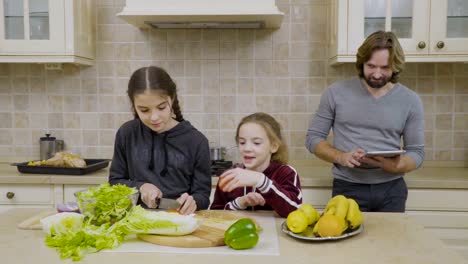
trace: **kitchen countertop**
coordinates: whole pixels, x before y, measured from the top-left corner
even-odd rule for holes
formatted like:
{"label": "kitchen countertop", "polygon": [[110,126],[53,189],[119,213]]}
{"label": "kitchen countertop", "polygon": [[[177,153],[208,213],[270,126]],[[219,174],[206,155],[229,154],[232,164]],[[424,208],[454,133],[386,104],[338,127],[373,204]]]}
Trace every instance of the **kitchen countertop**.
{"label": "kitchen countertop", "polygon": [[[442,162],[432,161],[426,161],[421,168],[407,174],[405,177],[406,182],[409,188],[431,188],[464,189],[468,189],[468,168],[464,162],[452,162],[446,161]],[[66,175],[26,174],[18,173],[17,168],[4,161],[0,161],[0,184],[10,183],[21,184],[99,184],[107,181],[109,173],[109,167],[87,175],[79,176]],[[316,160],[297,160],[290,163],[299,173],[301,180],[301,185],[305,188],[310,188],[314,187],[321,188],[331,187],[332,182],[331,169],[331,164]],[[217,182],[217,177],[213,177],[212,183],[214,187]]]}
{"label": "kitchen countertop", "polygon": [[[102,252],[86,255],[82,261],[76,263],[108,263],[119,264],[136,263],[140,264],[151,263],[201,263],[205,264],[234,263],[268,263],[272,264],[297,263],[391,263],[467,263],[462,257],[445,245],[404,213],[364,213],[364,231],[359,235],[339,241],[329,242],[307,242],[294,239],[281,232],[280,226],[284,218],[275,218],[280,250],[280,256],[264,255],[243,255],[234,251],[232,255],[207,254],[144,253],[122,253]],[[22,230],[15,228],[18,223],[44,210],[36,208],[20,208],[7,211],[0,214],[2,221],[0,228],[0,254],[2,258],[2,263],[28,263],[43,264],[64,263],[54,249],[48,248],[44,242],[45,234],[39,230]]]}
{"label": "kitchen countertop", "polygon": [[[419,169],[409,172],[404,176],[408,188],[451,189],[468,189],[468,166],[465,162],[451,161],[425,161]],[[332,187],[332,181],[331,164],[322,161],[314,160],[310,161],[306,160],[301,160],[299,161],[292,161],[291,164],[297,171],[301,179],[301,186],[306,187]]]}

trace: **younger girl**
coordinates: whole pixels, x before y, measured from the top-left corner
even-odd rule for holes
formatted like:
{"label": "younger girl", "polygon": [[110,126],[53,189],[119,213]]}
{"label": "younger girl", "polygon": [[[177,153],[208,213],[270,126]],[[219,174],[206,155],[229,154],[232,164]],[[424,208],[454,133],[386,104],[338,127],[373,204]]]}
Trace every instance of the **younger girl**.
{"label": "younger girl", "polygon": [[180,110],[175,84],[167,73],[163,69],[156,67],[145,67],[137,70],[132,74],[128,86],[128,94],[134,111],[135,119],[127,122],[120,127],[116,135],[113,160],[110,168],[109,183],[114,184],[120,183],[138,189],[141,195],[140,199],[143,204],[150,208],[156,208],[156,198],[162,197],[176,199],[182,204],[178,211],[183,214],[190,214],[196,210],[208,208],[211,188],[210,157],[208,141],[205,136],[194,128],[189,122],[184,120]]}
{"label": "younger girl", "polygon": [[275,210],[281,217],[286,217],[292,211],[298,208],[302,202],[302,195],[299,177],[295,169],[287,164],[287,147],[281,135],[281,129],[279,123],[272,117],[265,113],[255,113],[243,118],[237,128],[235,139],[238,145],[242,160],[242,168],[234,168],[223,173],[219,179],[211,209],[244,210],[251,206],[253,210]]}

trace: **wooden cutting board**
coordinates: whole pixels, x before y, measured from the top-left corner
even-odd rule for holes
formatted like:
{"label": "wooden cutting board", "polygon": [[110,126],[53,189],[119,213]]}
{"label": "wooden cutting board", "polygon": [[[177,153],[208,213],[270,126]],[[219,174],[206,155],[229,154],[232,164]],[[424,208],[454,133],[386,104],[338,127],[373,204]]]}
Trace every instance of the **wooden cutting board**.
{"label": "wooden cutting board", "polygon": [[42,230],[42,226],[40,222],[40,220],[46,217],[57,213],[57,211],[55,210],[52,210],[48,211],[42,212],[27,219],[18,224],[17,223],[17,228],[21,229],[30,230]]}
{"label": "wooden cutting board", "polygon": [[155,244],[174,247],[195,248],[209,247],[224,246],[224,233],[233,223],[242,218],[247,217],[244,215],[228,211],[218,210],[206,210],[196,212],[196,217],[201,218],[203,222],[199,228],[191,234],[182,236],[167,236],[161,235],[141,234],[137,236],[142,240]]}

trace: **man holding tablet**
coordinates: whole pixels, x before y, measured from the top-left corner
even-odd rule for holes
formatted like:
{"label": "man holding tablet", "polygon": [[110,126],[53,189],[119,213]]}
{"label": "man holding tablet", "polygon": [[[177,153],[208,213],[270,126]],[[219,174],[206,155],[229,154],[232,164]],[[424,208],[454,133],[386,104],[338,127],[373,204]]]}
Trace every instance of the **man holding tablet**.
{"label": "man holding tablet", "polygon": [[[404,65],[404,54],[396,36],[391,32],[378,31],[370,35],[359,48],[356,57],[356,66],[359,76],[346,80],[333,83],[322,96],[318,109],[310,124],[307,132],[306,147],[318,157],[333,164],[332,172],[334,176],[333,185],[333,196],[341,194],[356,200],[362,211],[404,212],[407,196],[407,187],[403,178],[404,174],[421,166],[424,159],[424,119],[422,103],[417,94],[397,81]],[[333,128],[333,145],[326,141],[331,128]],[[400,145],[403,139],[403,151]]]}

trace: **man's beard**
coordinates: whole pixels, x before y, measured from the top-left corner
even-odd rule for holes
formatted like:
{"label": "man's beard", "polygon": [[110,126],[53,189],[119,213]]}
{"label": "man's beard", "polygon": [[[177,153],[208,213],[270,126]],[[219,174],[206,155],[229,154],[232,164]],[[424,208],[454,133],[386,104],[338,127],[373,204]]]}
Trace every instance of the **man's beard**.
{"label": "man's beard", "polygon": [[388,78],[384,78],[386,77],[379,79],[381,80],[374,80],[370,77],[365,77],[364,79],[368,85],[372,88],[379,89],[383,87],[390,81],[390,77]]}

